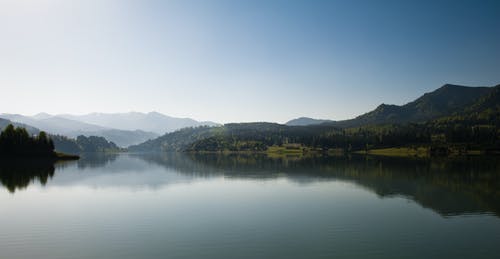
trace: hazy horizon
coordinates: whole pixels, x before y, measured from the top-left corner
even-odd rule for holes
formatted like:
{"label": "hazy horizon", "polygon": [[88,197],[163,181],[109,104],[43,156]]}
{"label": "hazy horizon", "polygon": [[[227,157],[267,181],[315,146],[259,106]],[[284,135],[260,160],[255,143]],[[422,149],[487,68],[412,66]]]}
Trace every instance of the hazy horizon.
{"label": "hazy horizon", "polygon": [[2,111],[0,114],[6,114],[19,115],[29,117],[34,117],[38,115],[60,116],[69,115],[81,116],[93,114],[131,114],[135,113],[144,114],[159,113],[166,116],[182,119],[192,119],[200,122],[204,122],[227,123],[233,123],[258,122],[285,123],[293,119],[301,118],[302,117],[306,117],[316,119],[335,120],[330,118],[319,118],[311,117],[304,115],[296,116],[289,119],[285,121],[265,121],[261,120],[257,121],[234,121],[220,122],[216,120],[201,120],[196,118],[184,116],[173,116],[169,114],[156,111],[144,111],[146,112],[138,111],[112,112],[99,112],[93,111],[95,112],[79,113],[48,113],[43,111],[35,113],[29,114],[16,113],[6,112]]}
{"label": "hazy horizon", "polygon": [[471,86],[492,86],[500,83],[500,18],[500,1],[410,1],[404,2],[338,1],[120,1],[0,0],[0,89],[3,93],[0,105],[0,113],[32,115],[42,112],[53,114],[124,113],[131,111],[146,112],[156,111],[169,116],[222,123],[235,122],[266,121],[283,123],[298,117],[338,120],[350,119],[376,108],[381,103],[402,105],[447,83]]}
{"label": "hazy horizon", "polygon": [[[31,114],[13,113],[2,111],[0,114],[9,114],[20,115],[29,117],[33,117],[45,115],[54,116],[60,116],[64,117],[66,115],[81,116],[95,114],[107,114],[120,115],[135,114],[133,113],[147,115],[157,113],[170,117],[182,119],[192,119],[199,122],[211,122],[224,124],[229,123],[235,123],[258,122],[267,122],[284,124],[294,119],[303,118],[309,118],[321,120],[327,120],[338,121],[352,119],[371,111],[372,110],[368,110],[361,113],[353,116],[349,118],[340,119],[330,118],[324,118],[316,117],[305,115],[297,115],[286,120],[282,121],[259,120],[239,121],[220,121],[212,119],[201,120],[196,118],[185,116],[174,116],[170,114],[157,111],[127,111],[107,112],[95,111],[83,113],[50,113],[43,111]],[[397,104],[388,102],[384,102],[377,105],[386,104],[393,105],[404,105],[414,100],[409,101],[404,103]],[[467,86],[470,87],[492,87],[496,85],[492,85],[490,86]],[[416,99],[425,94],[424,92],[418,96],[414,98]]]}

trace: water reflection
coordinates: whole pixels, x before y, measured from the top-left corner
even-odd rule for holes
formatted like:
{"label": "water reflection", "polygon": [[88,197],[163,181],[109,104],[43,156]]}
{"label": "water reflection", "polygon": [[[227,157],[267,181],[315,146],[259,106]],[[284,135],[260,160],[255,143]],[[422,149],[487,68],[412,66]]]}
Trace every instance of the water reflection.
{"label": "water reflection", "polygon": [[0,159],[0,181],[2,185],[12,193],[13,193],[17,190],[25,189],[32,183],[37,181],[43,185],[45,185],[49,179],[53,177],[55,169],[52,161],[32,159],[10,159],[8,160]]}
{"label": "water reflection", "polygon": [[348,157],[320,157],[296,158],[270,158],[263,155],[231,155],[201,154],[181,155],[173,153],[137,157],[186,174],[197,176],[222,176],[230,178],[255,178],[262,179],[282,177],[301,183],[325,180],[339,180],[352,182],[375,193],[381,198],[397,196],[403,196],[418,203],[422,206],[431,209],[444,216],[448,216],[468,214],[493,213],[500,217],[500,164],[495,157],[467,157],[434,159],[430,160],[397,158],[356,156]]}
{"label": "water reflection", "polygon": [[77,165],[79,169],[93,168],[97,168],[105,166],[110,163],[114,162],[120,154],[112,153],[83,153],[82,155],[81,153],[81,158],[77,161]]}
{"label": "water reflection", "polygon": [[422,160],[363,156],[341,157],[273,158],[262,155],[232,155],[168,153],[164,154],[132,155],[107,155],[87,154],[79,161],[55,164],[39,161],[0,161],[0,182],[12,193],[28,187],[32,183],[40,182],[43,186],[52,178],[60,178],[52,184],[61,185],[79,184],[94,186],[119,186],[129,188],[160,188],[165,185],[216,177],[233,178],[264,181],[277,178],[284,178],[302,185],[319,181],[343,181],[353,183],[376,194],[381,198],[401,196],[413,201],[444,216],[490,213],[500,216],[500,164],[495,157],[464,157],[452,159],[442,159]]}

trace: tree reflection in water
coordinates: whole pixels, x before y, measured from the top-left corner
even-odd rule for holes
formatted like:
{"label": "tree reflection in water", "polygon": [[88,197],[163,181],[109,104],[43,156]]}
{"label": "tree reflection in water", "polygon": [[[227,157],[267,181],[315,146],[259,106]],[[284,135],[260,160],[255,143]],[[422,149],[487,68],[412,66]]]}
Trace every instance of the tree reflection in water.
{"label": "tree reflection in water", "polygon": [[27,188],[30,184],[37,181],[44,185],[46,184],[48,180],[54,176],[55,167],[53,160],[37,159],[10,159],[8,160],[0,159],[0,183],[4,186],[12,193],[18,190]]}
{"label": "tree reflection in water", "polygon": [[[114,177],[123,177],[115,173],[133,165],[137,172],[149,172],[150,166],[160,166],[176,173],[196,178],[224,177],[230,179],[262,180],[282,178],[301,184],[322,181],[343,181],[353,183],[375,194],[380,198],[395,197],[404,197],[436,212],[443,216],[490,213],[500,216],[500,163],[496,157],[469,157],[417,159],[359,156],[337,157],[279,157],[271,158],[261,154],[200,154],[164,153],[163,154],[101,155],[94,154],[83,156],[78,162],[54,163],[41,160],[0,160],[0,181],[11,193],[26,188],[29,184],[38,182],[45,185],[54,174],[55,166],[57,171],[64,171],[66,167],[76,167],[80,170],[96,171],[100,174],[110,174],[107,180],[112,182]],[[149,177],[158,177],[159,184],[170,184],[160,181],[163,173],[156,171],[157,175],[149,175]],[[77,181],[83,175],[73,175]]]}
{"label": "tree reflection in water", "polygon": [[228,178],[258,178],[262,179],[284,177],[297,182],[304,183],[331,179],[351,182],[372,192],[382,198],[400,196],[416,202],[425,208],[429,208],[444,216],[485,213],[492,213],[500,217],[500,163],[496,157],[481,156],[471,157],[420,159],[366,156],[332,157],[286,157],[270,158],[264,155],[247,155],[195,154],[183,155],[175,153],[169,153],[139,157],[153,163],[159,164],[186,174],[192,174],[199,176],[221,175]]}

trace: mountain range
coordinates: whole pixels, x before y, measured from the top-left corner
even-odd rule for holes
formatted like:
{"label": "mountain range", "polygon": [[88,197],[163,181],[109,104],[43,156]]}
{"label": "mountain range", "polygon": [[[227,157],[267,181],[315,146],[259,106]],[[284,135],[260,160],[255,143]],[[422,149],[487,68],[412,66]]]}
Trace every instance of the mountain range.
{"label": "mountain range", "polygon": [[0,118],[6,120],[13,122],[20,126],[31,128],[34,134],[38,130],[42,130],[54,135],[62,135],[73,138],[81,135],[86,136],[96,136],[103,137],[115,143],[121,147],[126,147],[132,145],[141,143],[145,141],[159,136],[164,133],[174,131],[181,128],[205,125],[217,125],[216,123],[210,122],[199,122],[195,120],[187,118],[177,118],[168,116],[155,112],[145,113],[132,112],[128,113],[94,113],[83,115],[75,115],[67,114],[53,115],[45,113],[40,113],[33,116],[27,116],[16,114],[0,114]]}
{"label": "mountain range", "polygon": [[[37,134],[41,129],[53,135],[61,135],[73,138],[81,135],[103,137],[121,147],[129,147],[132,151],[201,149],[209,147],[214,150],[225,148],[239,149],[243,147],[261,149],[269,143],[284,143],[300,139],[310,144],[321,140],[330,143],[336,134],[358,138],[359,141],[369,135],[386,134],[393,134],[397,131],[408,130],[414,131],[425,130],[427,134],[433,134],[454,123],[463,128],[486,125],[493,130],[498,126],[500,115],[500,85],[492,87],[470,87],[458,85],[446,84],[434,91],[425,94],[411,102],[403,105],[380,104],[376,109],[351,119],[338,121],[314,119],[303,117],[292,120],[285,124],[267,123],[235,123],[222,125],[212,122],[202,122],[187,118],[175,118],[155,112],[145,113],[134,112],[124,113],[92,113],[84,115],[61,114],[55,115],[40,113],[33,116],[26,116],[15,114],[0,114],[0,129],[12,122],[15,126],[26,128],[32,134]],[[357,128],[369,128],[373,130],[361,136],[355,136],[354,131],[360,132]],[[401,126],[411,124],[427,125],[425,129],[419,128],[408,129]],[[472,128],[468,131],[462,131],[462,135],[477,131]],[[399,126],[391,126],[389,131],[383,125],[401,125]],[[492,136],[496,134],[490,133],[491,141],[496,141]]]}
{"label": "mountain range", "polygon": [[114,129],[134,131],[135,130],[140,130],[154,133],[159,135],[174,131],[185,127],[206,126],[214,126],[219,124],[208,121],[199,121],[189,118],[178,118],[169,116],[156,112],[143,113],[137,112],[130,112],[128,113],[92,113],[84,115],[78,115],[62,114],[57,116],[60,117],[72,120]]}
{"label": "mountain range", "polygon": [[287,143],[294,143],[305,147],[325,149],[364,150],[371,148],[384,148],[396,146],[413,145],[429,146],[437,140],[459,149],[474,148],[484,150],[500,150],[500,140],[498,128],[500,127],[500,85],[492,87],[472,87],[447,84],[434,91],[423,95],[410,103],[401,106],[382,104],[374,110],[349,120],[338,121],[320,120],[303,117],[290,121],[284,125],[273,123],[232,123],[217,127],[204,127],[181,130],[129,147],[130,151],[140,152],[151,151],[266,151],[271,146],[281,146]]}
{"label": "mountain range", "polygon": [[40,131],[40,130],[34,127],[21,123],[19,123],[13,122],[7,119],[0,118],[0,130],[2,130],[10,124],[11,124],[16,127],[20,127],[25,128],[28,132],[29,134],[34,135],[39,133]]}

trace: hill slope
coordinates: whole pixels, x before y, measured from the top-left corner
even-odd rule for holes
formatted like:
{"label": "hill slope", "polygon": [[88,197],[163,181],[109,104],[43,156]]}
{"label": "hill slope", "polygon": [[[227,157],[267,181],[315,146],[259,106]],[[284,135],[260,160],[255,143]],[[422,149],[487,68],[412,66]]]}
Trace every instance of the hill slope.
{"label": "hill slope", "polygon": [[18,127],[25,128],[28,132],[29,134],[34,135],[39,133],[40,131],[40,130],[36,128],[26,124],[13,122],[7,119],[0,118],[0,131],[4,129],[10,124],[11,124],[16,127]]}
{"label": "hill slope", "polygon": [[465,107],[449,116],[446,116],[436,119],[436,123],[459,123],[471,125],[490,125],[500,127],[500,84],[491,89],[491,91],[477,99],[474,103],[470,105]]}
{"label": "hill slope", "polygon": [[447,84],[432,92],[427,93],[415,100],[403,106],[382,104],[372,111],[359,116],[350,120],[331,122],[330,125],[346,128],[370,125],[391,124],[398,124],[410,122],[422,122],[453,114],[460,111],[465,107],[473,104],[476,100],[492,91],[493,87],[471,87]]}

